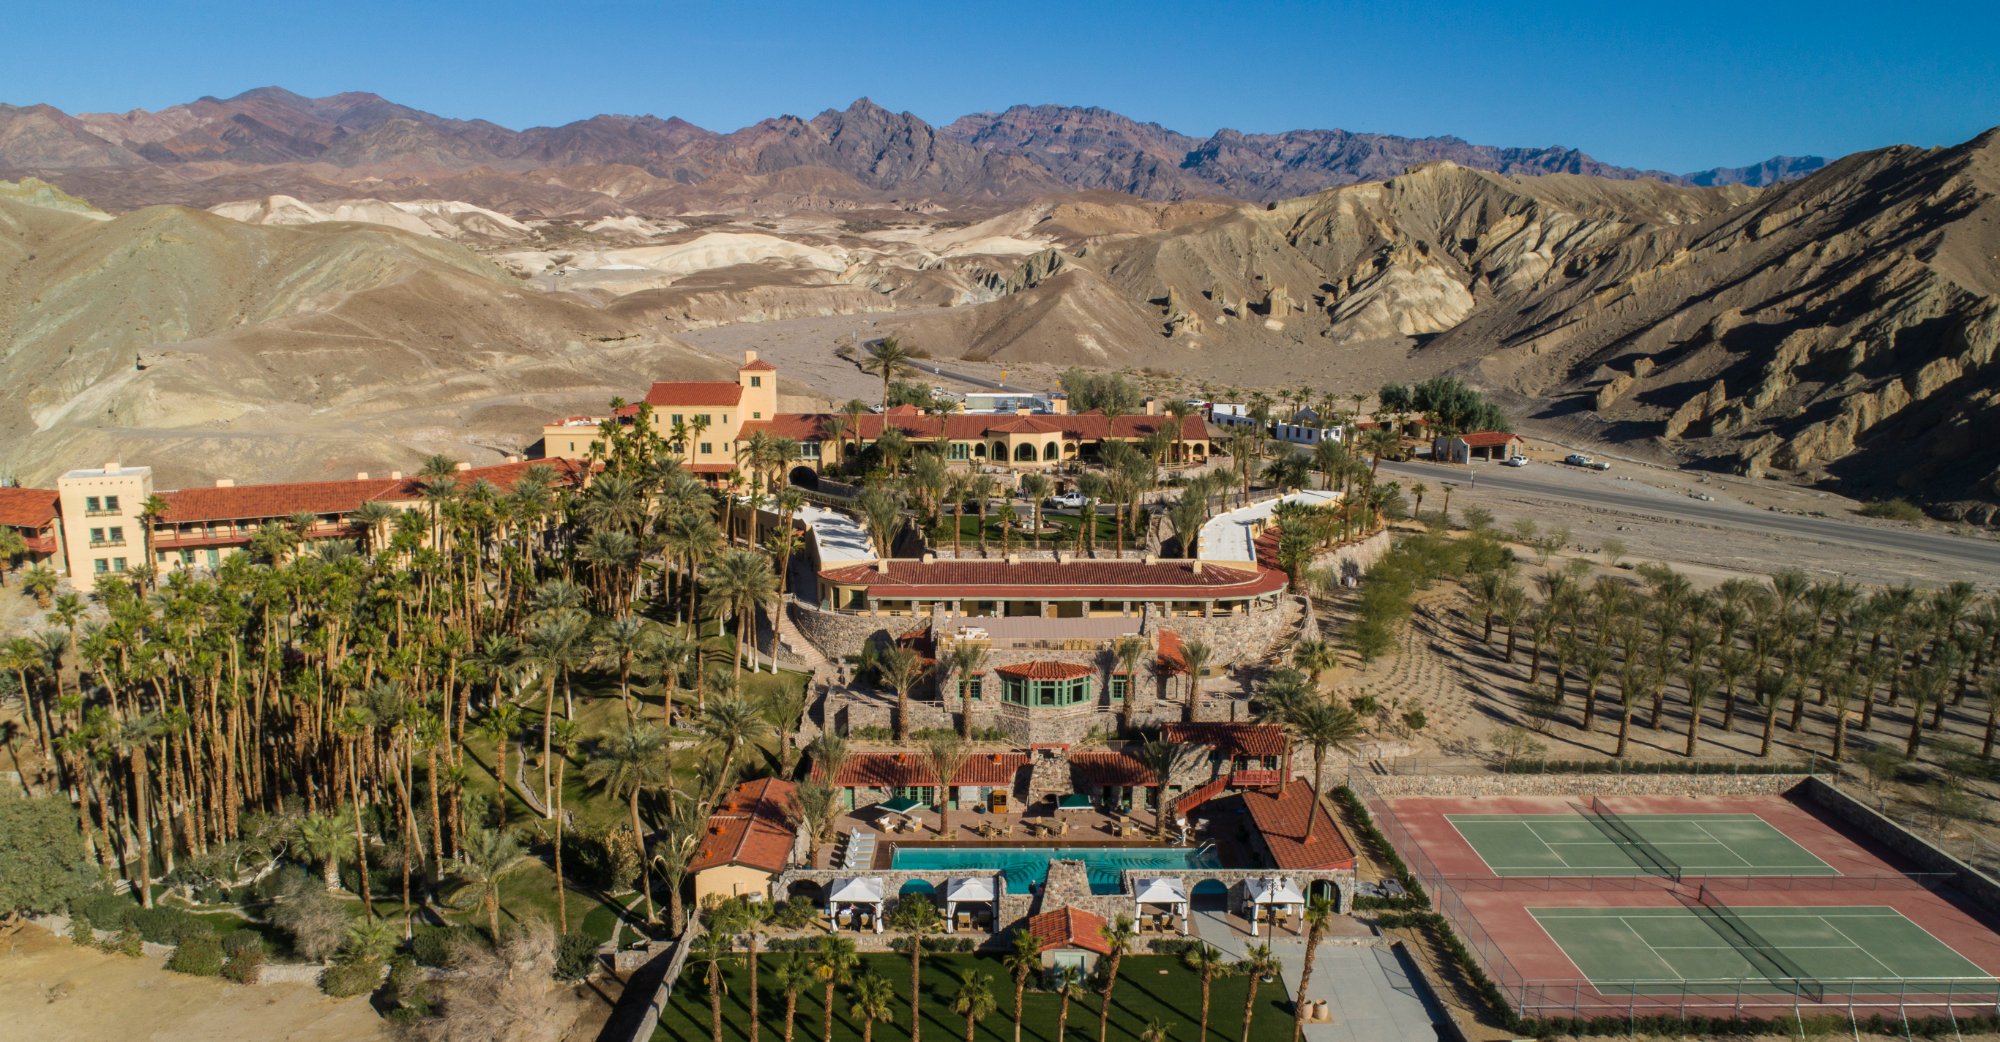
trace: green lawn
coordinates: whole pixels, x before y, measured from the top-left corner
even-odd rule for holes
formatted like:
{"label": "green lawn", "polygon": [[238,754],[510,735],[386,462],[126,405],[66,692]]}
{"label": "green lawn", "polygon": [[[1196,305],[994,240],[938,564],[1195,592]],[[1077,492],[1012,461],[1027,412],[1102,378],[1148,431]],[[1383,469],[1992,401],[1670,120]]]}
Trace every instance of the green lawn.
{"label": "green lawn", "polygon": [[[1106,1042],[1138,1042],[1140,1032],[1154,1020],[1169,1025],[1172,1042],[1239,1042],[1246,978],[1231,976],[1214,981],[1208,1039],[1196,1039],[1200,1002],[1199,980],[1174,958],[1136,954],[1123,960]],[[939,1042],[964,1039],[964,1020],[949,1010],[958,972],[966,968],[991,975],[996,1013],[979,1023],[973,1042],[1012,1042],[1012,982],[999,958],[970,955],[938,955],[923,960],[923,1037]],[[690,959],[653,1037],[658,1042],[701,1042],[711,1037],[705,965]],[[878,973],[895,985],[898,1001],[893,1020],[874,1025],[875,1042],[909,1042],[909,965],[907,955],[863,955],[861,971]],[[1251,1042],[1289,1042],[1292,1022],[1281,983],[1260,984]],[[744,1042],[748,1019],[746,959],[725,963],[724,1042]],[[1022,1042],[1055,1042],[1059,1000],[1051,993],[1029,990],[1022,1017]],[[823,1037],[821,993],[817,986],[800,995],[794,1042],[815,1042]],[[1071,1004],[1069,1042],[1095,1041],[1098,1001],[1095,995]],[[782,1039],[784,1001],[764,977],[760,1005],[763,1039]],[[859,1042],[861,1026],[848,1014],[852,989],[835,989],[834,1042]],[[767,971],[779,956],[765,956],[760,962]]]}

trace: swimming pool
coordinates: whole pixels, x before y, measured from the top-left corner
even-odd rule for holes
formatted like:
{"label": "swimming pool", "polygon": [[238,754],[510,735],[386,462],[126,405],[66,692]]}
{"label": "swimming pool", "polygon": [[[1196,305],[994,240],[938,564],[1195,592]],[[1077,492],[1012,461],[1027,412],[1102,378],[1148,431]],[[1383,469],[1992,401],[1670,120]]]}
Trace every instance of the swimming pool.
{"label": "swimming pool", "polygon": [[1122,872],[1129,870],[1177,870],[1220,867],[1220,860],[1212,848],[1028,847],[962,847],[958,846],[898,846],[893,853],[890,868],[910,870],[974,870],[1001,873],[1010,893],[1022,893],[1045,882],[1049,861],[1060,859],[1084,861],[1093,894],[1116,894],[1122,890]]}

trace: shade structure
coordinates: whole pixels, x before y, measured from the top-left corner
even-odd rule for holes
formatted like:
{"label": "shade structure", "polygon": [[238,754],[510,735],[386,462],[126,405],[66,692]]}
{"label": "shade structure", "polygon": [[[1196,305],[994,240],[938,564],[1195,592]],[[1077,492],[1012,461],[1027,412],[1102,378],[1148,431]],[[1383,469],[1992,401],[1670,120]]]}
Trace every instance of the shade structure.
{"label": "shade structure", "polygon": [[1303,894],[1289,878],[1275,877],[1249,880],[1247,887],[1252,903],[1263,905],[1302,905],[1306,903]]}
{"label": "shade structure", "polygon": [[882,903],[885,891],[883,881],[879,876],[856,876],[838,881],[832,888],[828,900],[835,903]]}
{"label": "shade structure", "polygon": [[877,805],[877,809],[885,813],[899,815],[907,815],[921,808],[924,804],[919,800],[907,797],[896,797]]}
{"label": "shade structure", "polygon": [[945,890],[945,900],[949,902],[972,902],[991,901],[995,899],[996,893],[993,878],[989,876],[971,876],[948,878]]}
{"label": "shade structure", "polygon": [[1135,902],[1139,904],[1165,904],[1178,905],[1187,902],[1188,898],[1185,886],[1179,879],[1169,878],[1142,878],[1135,881]]}
{"label": "shade structure", "polygon": [[1057,804],[1057,811],[1089,810],[1092,808],[1090,797],[1083,794],[1072,793],[1061,796]]}

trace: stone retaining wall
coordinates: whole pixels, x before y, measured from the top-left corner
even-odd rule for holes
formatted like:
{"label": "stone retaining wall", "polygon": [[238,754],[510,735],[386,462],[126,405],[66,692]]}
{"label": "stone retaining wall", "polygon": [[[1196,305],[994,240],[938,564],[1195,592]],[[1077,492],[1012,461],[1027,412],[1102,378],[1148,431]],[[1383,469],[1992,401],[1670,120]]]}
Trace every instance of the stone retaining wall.
{"label": "stone retaining wall", "polygon": [[1810,807],[1820,809],[1846,826],[1880,843],[1913,862],[1923,871],[1950,874],[1957,889],[1985,912],[2000,916],[2000,883],[1919,836],[1883,814],[1823,779],[1809,778],[1797,789],[1797,796]]}
{"label": "stone retaining wall", "polygon": [[1342,581],[1357,581],[1370,570],[1392,548],[1393,536],[1385,529],[1363,539],[1342,545],[1329,552],[1318,555],[1313,562],[1314,570],[1329,569]]}
{"label": "stone retaining wall", "polygon": [[1551,797],[1596,795],[1619,796],[1757,796],[1786,794],[1808,779],[1804,774],[1729,775],[1725,774],[1509,774],[1489,773],[1466,775],[1367,775],[1358,785],[1372,788],[1379,797]]}

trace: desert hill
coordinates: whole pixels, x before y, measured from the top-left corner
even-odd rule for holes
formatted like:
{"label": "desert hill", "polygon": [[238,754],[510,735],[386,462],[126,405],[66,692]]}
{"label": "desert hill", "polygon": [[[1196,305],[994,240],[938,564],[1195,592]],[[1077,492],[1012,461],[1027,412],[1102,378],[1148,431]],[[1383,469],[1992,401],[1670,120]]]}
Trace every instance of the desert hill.
{"label": "desert hill", "polygon": [[224,99],[209,97],[155,111],[69,115],[46,105],[0,106],[0,176],[39,176],[116,211],[163,203],[202,207],[280,194],[312,204],[363,197],[386,200],[455,199],[517,217],[639,215],[815,209],[971,207],[989,213],[1054,192],[1108,191],[1161,202],[1216,197],[1266,203],[1335,186],[1392,177],[1417,164],[1442,160],[1510,174],[1577,173],[1615,179],[1657,179],[1679,184],[1765,184],[1810,171],[1819,160],[1786,158],[1681,176],[1619,167],[1564,147],[1517,148],[1477,145],[1453,137],[1409,138],[1332,129],[1250,135],[1227,129],[1201,139],[1100,109],[1041,105],[966,116],[939,127],[864,99],[805,118],[786,114],[722,134],[670,117],[601,115],[559,126],[511,130],[486,121],[443,118],[359,91],[314,99],[271,86]]}
{"label": "desert hill", "polygon": [[114,458],[150,463],[166,485],[229,476],[258,480],[334,476],[354,470],[412,469],[430,450],[489,461],[524,448],[547,417],[597,407],[666,371],[721,375],[729,367],[588,305],[528,289],[490,262],[454,244],[368,224],[261,226],[176,207],[155,207],[112,218],[0,195],[0,383],[16,390],[0,399],[0,474],[40,482],[69,467]]}

